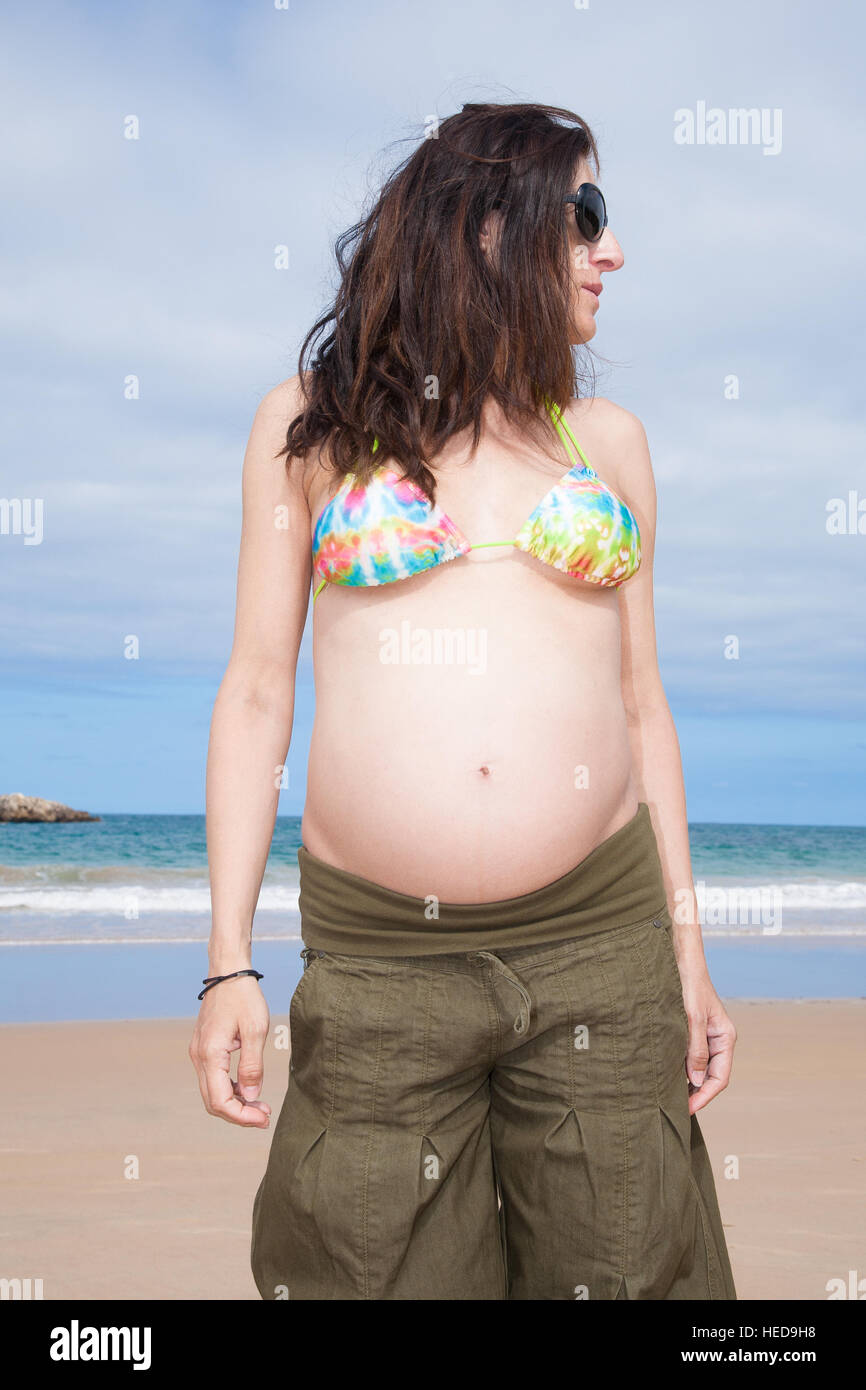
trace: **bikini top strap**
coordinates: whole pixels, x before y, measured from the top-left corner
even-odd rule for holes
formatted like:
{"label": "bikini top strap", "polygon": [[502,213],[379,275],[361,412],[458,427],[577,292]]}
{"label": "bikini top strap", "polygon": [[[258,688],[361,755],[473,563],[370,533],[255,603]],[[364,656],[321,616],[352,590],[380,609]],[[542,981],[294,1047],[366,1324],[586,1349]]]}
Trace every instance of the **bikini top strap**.
{"label": "bikini top strap", "polygon": [[569,458],[576,464],[569,442],[570,440],[580,457],[585,468],[592,474],[596,476],[562,411],[556,404],[548,401],[547,406],[551,419],[561,438]]}

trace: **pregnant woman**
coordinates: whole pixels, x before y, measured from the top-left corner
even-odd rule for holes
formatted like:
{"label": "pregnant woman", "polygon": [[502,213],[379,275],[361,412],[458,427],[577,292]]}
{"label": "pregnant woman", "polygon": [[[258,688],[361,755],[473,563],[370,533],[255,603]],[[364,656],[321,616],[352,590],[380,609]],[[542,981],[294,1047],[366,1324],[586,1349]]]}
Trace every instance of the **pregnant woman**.
{"label": "pregnant woman", "polygon": [[214,709],[208,769],[208,841],[214,907],[209,972],[191,1051],[208,1113],[240,1125],[267,1127],[271,1108],[260,1098],[269,1016],[250,953],[253,915],[268,853],[291,732],[296,661],[311,596],[316,705],[299,860],[304,971],[291,1002],[290,1079],[253,1209],[252,1268],[262,1298],[314,1300],[735,1299],[709,1158],[695,1114],[728,1084],[736,1033],[708,977],[696,910],[678,741],[658,670],[653,614],[654,482],[644,431],[635,416],[606,400],[578,392],[573,347],[593,338],[604,280],[624,263],[599,186],[596,141],[574,113],[535,105],[469,105],[442,123],[389,178],[368,215],[337,243],[341,278],[334,305],[304,340],[298,376],[267,394],[257,412],[244,465],[244,508],[234,649]]}

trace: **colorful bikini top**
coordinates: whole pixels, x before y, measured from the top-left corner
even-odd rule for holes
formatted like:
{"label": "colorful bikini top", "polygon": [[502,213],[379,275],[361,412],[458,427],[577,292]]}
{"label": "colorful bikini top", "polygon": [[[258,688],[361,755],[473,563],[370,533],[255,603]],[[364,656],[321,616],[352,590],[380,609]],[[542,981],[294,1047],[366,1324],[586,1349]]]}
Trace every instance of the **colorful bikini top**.
{"label": "colorful bikini top", "polygon": [[[383,585],[417,574],[476,549],[512,545],[564,573],[603,586],[618,587],[636,572],[641,560],[639,529],[635,517],[625,503],[597,477],[558,406],[548,403],[547,408],[573,466],[537,505],[513,540],[472,544],[437,504],[432,504],[418,484],[401,476],[398,469],[383,464],[363,487],[351,473],[320,514],[313,533],[313,569],[320,582],[313,593],[314,600],[328,582],[353,587]],[[574,459],[569,439],[582,461]]]}

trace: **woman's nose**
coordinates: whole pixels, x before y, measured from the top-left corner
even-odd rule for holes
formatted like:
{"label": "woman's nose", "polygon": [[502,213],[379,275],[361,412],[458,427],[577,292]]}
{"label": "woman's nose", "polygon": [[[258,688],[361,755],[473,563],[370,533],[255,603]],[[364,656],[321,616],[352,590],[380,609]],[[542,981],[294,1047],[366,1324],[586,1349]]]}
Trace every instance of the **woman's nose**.
{"label": "woman's nose", "polygon": [[604,231],[600,240],[591,247],[590,263],[612,270],[620,269],[624,262],[624,255],[618,242],[608,226]]}
{"label": "woman's nose", "polygon": [[606,227],[601,237],[592,249],[594,253],[592,260],[596,265],[601,264],[606,265],[607,270],[619,270],[620,266],[626,258],[623,254],[623,250],[610,228]]}

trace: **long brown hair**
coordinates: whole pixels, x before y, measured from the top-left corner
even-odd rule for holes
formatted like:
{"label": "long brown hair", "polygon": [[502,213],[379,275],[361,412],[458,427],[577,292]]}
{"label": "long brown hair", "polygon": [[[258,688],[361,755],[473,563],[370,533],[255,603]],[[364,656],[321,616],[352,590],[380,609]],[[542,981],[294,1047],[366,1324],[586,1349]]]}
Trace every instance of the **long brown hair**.
{"label": "long brown hair", "polygon": [[[289,424],[284,450],[288,462],[325,443],[330,462],[338,474],[355,473],[363,482],[384,459],[392,459],[435,501],[435,478],[426,464],[452,435],[472,425],[474,447],[480,440],[482,406],[488,395],[539,440],[551,433],[547,415],[540,412],[546,398],[564,408],[576,387],[576,369],[570,343],[571,274],[562,200],[571,191],[578,162],[587,161],[598,169],[597,143],[585,122],[569,110],[534,104],[470,104],[441,123],[388,178],[368,215],[337,238],[335,251],[341,277],[334,303],[304,338],[299,361],[305,407]],[[483,217],[498,208],[502,219],[494,256],[485,256],[479,240]]]}

